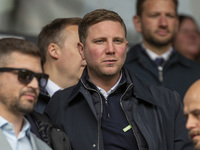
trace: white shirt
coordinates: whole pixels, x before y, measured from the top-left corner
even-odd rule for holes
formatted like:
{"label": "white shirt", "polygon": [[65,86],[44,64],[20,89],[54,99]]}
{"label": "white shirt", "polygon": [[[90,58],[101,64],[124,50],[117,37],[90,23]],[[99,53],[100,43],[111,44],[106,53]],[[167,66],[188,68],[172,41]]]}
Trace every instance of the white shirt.
{"label": "white shirt", "polygon": [[24,123],[22,128],[18,136],[19,137],[16,137],[14,128],[13,124],[9,123],[7,120],[0,116],[0,128],[5,136],[12,149],[13,150],[32,150],[32,147],[30,139],[30,125],[28,121],[24,118]]}
{"label": "white shirt", "polygon": [[103,89],[97,86],[97,87],[102,95],[103,95],[106,100],[107,98],[109,95],[109,93],[110,95],[112,91],[114,91],[118,84],[119,84],[122,77],[122,73],[121,73],[120,77],[117,83],[107,92]]}
{"label": "white shirt", "polygon": [[167,61],[169,58],[173,50],[173,49],[171,46],[170,49],[161,55],[159,55],[150,50],[146,48],[145,47],[143,43],[142,45],[145,50],[145,51],[150,58],[150,60],[151,58],[154,62],[156,58],[161,58],[161,57],[165,60],[163,61]]}
{"label": "white shirt", "polygon": [[53,94],[59,90],[62,90],[62,88],[60,87],[55,83],[49,79],[47,83],[46,88],[47,91],[51,98],[53,95]]}

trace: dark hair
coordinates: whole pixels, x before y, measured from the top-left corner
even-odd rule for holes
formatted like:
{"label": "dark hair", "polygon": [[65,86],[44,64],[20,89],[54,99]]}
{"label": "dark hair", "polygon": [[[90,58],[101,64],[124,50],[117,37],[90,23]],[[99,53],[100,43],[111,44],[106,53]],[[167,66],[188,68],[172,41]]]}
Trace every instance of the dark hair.
{"label": "dark hair", "polygon": [[33,55],[31,56],[41,57],[41,53],[38,47],[33,43],[29,41],[23,39],[13,38],[2,38],[4,39],[0,39],[0,59],[2,64],[4,60],[4,59],[5,56],[9,55],[13,52],[19,52],[24,54]]}
{"label": "dark hair", "polygon": [[89,13],[88,13],[84,16],[82,21],[81,22],[79,26],[79,37],[81,42],[84,44],[88,34],[88,30],[90,27],[91,26],[100,22],[105,21],[111,20],[112,21],[119,22],[122,26],[124,28],[125,36],[127,35],[126,25],[125,24],[121,17],[115,12],[110,10],[102,9],[97,9],[93,11]]}
{"label": "dark hair", "polygon": [[[136,14],[139,16],[141,16],[143,9],[143,5],[146,0],[137,0],[136,3]],[[171,0],[173,1],[175,5],[176,12],[177,14],[178,4],[178,0]]]}
{"label": "dark hair", "polygon": [[59,18],[52,21],[51,23],[44,26],[39,34],[38,39],[38,46],[42,53],[42,59],[43,65],[46,61],[46,54],[48,47],[51,43],[54,43],[58,45],[58,46],[62,46],[63,42],[63,34],[62,34],[64,29],[68,26],[73,25],[79,25],[82,19],[78,17],[73,17],[75,18]]}
{"label": "dark hair", "polygon": [[198,28],[198,26],[196,21],[192,16],[184,14],[180,14],[178,17],[179,21],[179,28],[185,19],[189,19],[193,22],[195,23],[193,24],[196,24]]}

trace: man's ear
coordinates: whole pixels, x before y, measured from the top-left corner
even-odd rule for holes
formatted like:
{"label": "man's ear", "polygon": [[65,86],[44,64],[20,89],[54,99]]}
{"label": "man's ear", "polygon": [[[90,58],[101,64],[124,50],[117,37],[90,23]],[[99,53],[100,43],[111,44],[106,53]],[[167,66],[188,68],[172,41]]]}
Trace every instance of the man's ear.
{"label": "man's ear", "polygon": [[137,15],[135,16],[134,16],[132,20],[136,30],[139,32],[142,32],[142,30],[141,17]]}
{"label": "man's ear", "polygon": [[78,43],[78,50],[81,56],[82,60],[85,60],[84,50],[84,46],[83,43],[79,42]]}
{"label": "man's ear", "polygon": [[83,61],[82,59],[81,66],[84,67],[87,65],[85,58]]}
{"label": "man's ear", "polygon": [[48,47],[48,52],[49,54],[52,58],[57,59],[59,58],[60,48],[57,44],[53,43],[51,43]]}

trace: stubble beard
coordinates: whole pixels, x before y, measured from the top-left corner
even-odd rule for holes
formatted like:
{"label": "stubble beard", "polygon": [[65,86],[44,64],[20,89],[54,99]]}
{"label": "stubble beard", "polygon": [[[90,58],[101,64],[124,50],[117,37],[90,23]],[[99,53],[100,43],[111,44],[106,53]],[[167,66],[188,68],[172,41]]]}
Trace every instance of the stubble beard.
{"label": "stubble beard", "polygon": [[[147,40],[147,44],[148,42],[149,44],[154,46],[155,47],[159,47],[157,48],[162,47],[164,47],[169,45],[170,43],[171,45],[175,37],[175,33],[171,33],[171,36],[169,38],[165,39],[159,39],[159,38],[154,36],[154,35],[151,34],[153,33],[147,32],[143,33],[145,32],[141,33],[143,34],[143,37],[146,42]],[[155,33],[156,35],[156,32]]]}
{"label": "stubble beard", "polygon": [[24,115],[31,112],[33,109],[35,105],[35,102],[31,102],[34,104],[27,104],[28,102],[25,104],[22,102],[21,95],[18,99],[18,97],[8,97],[3,94],[4,95],[0,95],[0,99],[1,103],[3,103],[9,110],[11,112],[14,114],[22,114]]}
{"label": "stubble beard", "polygon": [[200,150],[200,143],[199,145],[198,141],[193,141],[194,146],[194,150]]}

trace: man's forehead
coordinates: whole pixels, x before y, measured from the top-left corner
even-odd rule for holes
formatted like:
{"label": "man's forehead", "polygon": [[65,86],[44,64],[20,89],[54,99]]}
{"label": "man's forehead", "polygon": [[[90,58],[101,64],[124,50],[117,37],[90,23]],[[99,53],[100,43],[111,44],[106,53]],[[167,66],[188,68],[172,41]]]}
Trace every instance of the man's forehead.
{"label": "man's forehead", "polygon": [[[90,34],[97,36],[98,36],[98,35],[94,33],[99,33],[99,34],[103,33],[114,32],[116,34],[120,34],[115,36],[121,36],[121,34],[122,32],[125,36],[125,31],[123,27],[120,23],[121,22],[118,22],[110,20],[105,20],[107,21],[104,21],[97,23],[93,25],[88,28],[88,35],[92,35]],[[112,26],[113,28],[113,30],[110,30],[110,26]],[[99,28],[99,30],[96,29]],[[101,31],[101,32],[98,31],[102,30]],[[116,31],[117,28],[117,33]],[[113,27],[114,25],[115,27]]]}

